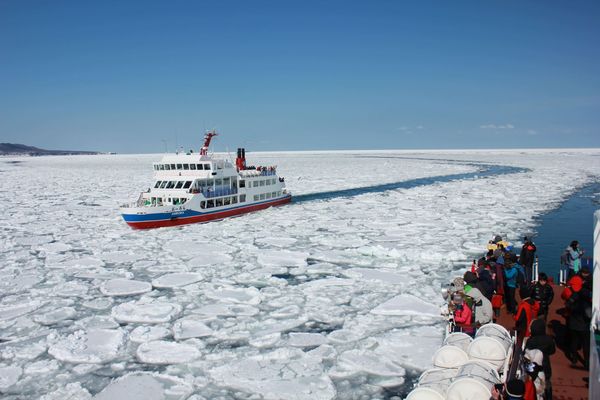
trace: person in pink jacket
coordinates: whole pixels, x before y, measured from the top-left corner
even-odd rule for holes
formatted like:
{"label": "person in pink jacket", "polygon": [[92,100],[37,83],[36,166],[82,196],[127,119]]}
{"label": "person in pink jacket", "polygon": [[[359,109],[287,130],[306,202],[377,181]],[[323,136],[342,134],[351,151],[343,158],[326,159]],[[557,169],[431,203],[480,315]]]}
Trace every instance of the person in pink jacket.
{"label": "person in pink jacket", "polygon": [[455,324],[454,331],[457,332],[463,332],[473,336],[474,333],[474,327],[472,323],[472,313],[471,309],[465,301],[463,295],[459,293],[454,293],[452,301],[452,306],[454,314],[454,320]]}

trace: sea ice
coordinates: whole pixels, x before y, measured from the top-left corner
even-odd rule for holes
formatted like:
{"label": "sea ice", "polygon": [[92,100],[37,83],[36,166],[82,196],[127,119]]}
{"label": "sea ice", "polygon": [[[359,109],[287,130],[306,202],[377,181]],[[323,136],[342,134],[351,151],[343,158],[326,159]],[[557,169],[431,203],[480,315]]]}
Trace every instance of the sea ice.
{"label": "sea ice", "polygon": [[240,303],[257,306],[261,301],[261,296],[259,290],[253,287],[246,288],[226,287],[222,287],[209,291],[207,291],[205,295],[211,299],[223,302]]}
{"label": "sea ice", "polygon": [[130,333],[129,340],[135,343],[142,343],[162,339],[167,337],[171,335],[171,331],[165,327],[159,326],[138,326]]}
{"label": "sea ice", "polygon": [[13,385],[17,383],[23,372],[22,368],[17,366],[0,366],[0,393],[4,391]]}
{"label": "sea ice", "polygon": [[140,323],[145,324],[170,322],[169,321],[181,311],[181,307],[177,304],[143,299],[144,300],[134,301],[117,305],[112,310],[112,316],[118,321],[122,323]]}
{"label": "sea ice", "polygon": [[149,364],[169,364],[188,363],[197,359],[201,356],[200,351],[194,346],[182,343],[167,341],[152,341],[142,343],[138,348],[136,352],[137,357],[141,362]]}
{"label": "sea ice", "polygon": [[210,336],[214,333],[204,322],[196,317],[185,317],[176,321],[173,325],[173,335],[176,340],[182,340],[192,338],[196,338]]}
{"label": "sea ice", "polygon": [[110,279],[110,280],[103,282],[100,287],[100,291],[107,296],[130,296],[137,295],[149,292],[152,290],[152,285],[147,282],[128,279]]}
{"label": "sea ice", "polygon": [[34,321],[43,325],[51,325],[56,324],[62,321],[72,319],[76,314],[76,310],[72,307],[63,307],[56,309],[34,317]]}
{"label": "sea ice", "polygon": [[439,307],[426,302],[415,296],[407,294],[402,294],[397,296],[396,296],[371,310],[371,313],[378,315],[411,316],[417,316],[440,317],[440,311]]}
{"label": "sea ice", "polygon": [[157,288],[175,288],[188,285],[194,283],[199,282],[204,277],[198,273],[191,273],[181,272],[179,273],[173,273],[167,274],[153,280],[151,285]]}
{"label": "sea ice", "polygon": [[126,375],[113,381],[93,398],[96,400],[185,400],[192,393],[193,389],[190,384],[181,379],[171,376],[147,372],[134,372]]}
{"label": "sea ice", "polygon": [[125,332],[121,329],[90,329],[88,330],[79,330],[50,346],[48,353],[60,361],[71,363],[105,363],[117,358],[125,343]]}
{"label": "sea ice", "polygon": [[291,332],[289,332],[289,345],[295,347],[315,347],[327,343],[328,341],[326,337],[317,333]]}
{"label": "sea ice", "polygon": [[336,392],[335,388],[329,378],[324,372],[319,359],[307,355],[301,350],[282,348],[272,352],[247,358],[228,364],[210,370],[210,375],[220,386],[259,396],[264,399],[317,400],[334,399]]}

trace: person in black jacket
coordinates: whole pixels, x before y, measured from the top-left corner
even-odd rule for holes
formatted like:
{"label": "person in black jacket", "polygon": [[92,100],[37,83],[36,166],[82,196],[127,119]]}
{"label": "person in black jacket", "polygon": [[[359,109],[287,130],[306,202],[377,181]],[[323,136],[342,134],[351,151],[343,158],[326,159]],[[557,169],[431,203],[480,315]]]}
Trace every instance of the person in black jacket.
{"label": "person in black jacket", "polygon": [[533,270],[533,265],[535,258],[536,247],[534,243],[526,237],[524,237],[524,243],[520,255],[519,260],[520,264],[524,267],[526,274],[526,280],[528,284],[532,282]]}
{"label": "person in black jacket", "polygon": [[530,329],[531,331],[531,336],[527,341],[525,347],[527,349],[538,349],[544,354],[543,363],[543,368],[546,380],[545,399],[548,400],[552,400],[552,392],[551,381],[552,371],[550,359],[550,356],[556,352],[556,347],[554,339],[552,336],[546,334],[546,330],[545,321],[542,319],[536,319],[532,321]]}
{"label": "person in black jacket", "polygon": [[530,295],[533,299],[538,301],[540,304],[539,316],[543,316],[544,320],[548,319],[547,318],[549,307],[553,300],[554,296],[554,292],[552,288],[548,283],[548,278],[544,272],[539,273],[538,282],[532,285],[530,289]]}
{"label": "person in black jacket", "polygon": [[[592,296],[591,285],[590,272],[587,267],[583,267],[578,275],[582,277],[584,283],[579,291],[574,291],[570,297],[566,302],[566,306],[569,311],[567,320],[567,324],[569,335],[569,351],[567,356],[574,366],[580,360],[586,369],[589,369],[590,338],[591,308],[591,300]],[[580,347],[583,351],[583,359],[578,353]]]}

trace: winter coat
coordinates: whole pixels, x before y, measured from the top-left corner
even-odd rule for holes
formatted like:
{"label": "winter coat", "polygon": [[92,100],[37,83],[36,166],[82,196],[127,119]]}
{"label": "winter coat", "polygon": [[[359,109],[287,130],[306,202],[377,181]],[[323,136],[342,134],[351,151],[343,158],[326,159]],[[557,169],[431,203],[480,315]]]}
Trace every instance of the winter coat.
{"label": "winter coat", "polygon": [[522,248],[519,259],[520,263],[525,266],[530,266],[533,264],[535,257],[536,247],[532,242],[528,241],[526,242],[525,242]]}
{"label": "winter coat", "polygon": [[544,314],[548,311],[549,307],[553,300],[554,296],[554,292],[552,288],[549,284],[541,285],[539,282],[531,286],[530,297],[540,302],[540,313]]}
{"label": "winter coat", "polygon": [[491,300],[495,287],[495,283],[489,270],[481,268],[478,273],[480,286],[480,290],[485,297],[489,300]]}
{"label": "winter coat", "polygon": [[513,288],[517,288],[517,279],[518,269],[513,265],[509,267],[505,267],[504,272],[505,282],[506,286]]}
{"label": "winter coat", "polygon": [[471,288],[466,294],[474,300],[475,322],[481,325],[486,324],[492,321],[493,315],[493,311],[491,302],[483,295],[479,289],[475,288]]}
{"label": "winter coat", "polygon": [[516,323],[516,327],[518,332],[524,332],[525,337],[530,337],[530,325],[533,319],[536,318],[539,310],[539,303],[533,300],[530,302],[531,299],[525,299],[519,304],[516,315],[513,317]]}
{"label": "winter coat", "polygon": [[547,335],[545,322],[541,319],[537,319],[532,322],[530,327],[531,335],[527,341],[525,347],[527,349],[538,349],[544,354],[543,363],[544,371],[547,379],[550,379],[552,372],[550,361],[550,356],[556,352],[555,342],[552,336]]}
{"label": "winter coat", "polygon": [[464,302],[461,309],[456,309],[454,312],[454,319],[456,326],[461,328],[464,333],[470,333],[475,332],[471,322],[472,320],[472,313],[471,309],[466,302]]}
{"label": "winter coat", "polygon": [[589,300],[590,294],[588,290],[582,288],[580,291],[573,293],[566,303],[567,308],[569,311],[569,315],[567,319],[567,326],[570,330],[583,332],[589,330],[591,319],[591,304]]}
{"label": "winter coat", "polygon": [[[579,259],[581,258],[582,253],[580,249],[574,249],[570,246],[569,246],[565,249],[564,256],[565,257],[561,257],[562,260],[564,265],[570,269],[574,269],[575,268],[575,264],[579,263]],[[574,272],[578,272],[577,270]]]}

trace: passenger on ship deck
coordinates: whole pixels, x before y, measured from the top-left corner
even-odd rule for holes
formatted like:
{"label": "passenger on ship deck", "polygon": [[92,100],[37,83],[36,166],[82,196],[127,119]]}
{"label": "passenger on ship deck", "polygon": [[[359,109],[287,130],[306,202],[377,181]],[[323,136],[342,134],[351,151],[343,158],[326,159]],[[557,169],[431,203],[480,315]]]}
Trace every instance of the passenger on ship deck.
{"label": "passenger on ship deck", "polygon": [[530,297],[528,296],[521,300],[516,314],[514,318],[516,330],[518,334],[521,338],[530,336],[530,326],[532,321],[537,318],[539,310],[539,303]]}
{"label": "passenger on ship deck", "polygon": [[561,263],[563,266],[563,268],[568,270],[568,274],[567,279],[569,279],[573,276],[578,273],[581,265],[581,258],[584,252],[579,246],[579,242],[575,240],[570,243],[561,256]]}
{"label": "passenger on ship deck", "polygon": [[531,331],[531,335],[528,339],[525,345],[525,349],[536,349],[541,351],[543,355],[542,365],[546,379],[545,400],[552,400],[552,390],[551,383],[552,371],[550,357],[552,355],[556,352],[556,347],[554,338],[546,333],[546,325],[544,320],[540,319],[536,319],[532,321],[530,329]]}
{"label": "passenger on ship deck", "polygon": [[548,283],[548,276],[543,272],[539,273],[538,281],[531,286],[530,293],[531,297],[540,303],[540,309],[539,314],[545,321],[547,318],[549,307],[553,300],[554,296],[554,292],[552,288]]}
{"label": "passenger on ship deck", "polygon": [[473,299],[473,308],[475,315],[475,322],[476,326],[483,325],[492,322],[493,312],[491,302],[485,297],[477,287],[472,287],[468,281],[466,286],[465,284],[465,294]]}
{"label": "passenger on ship deck", "polygon": [[[572,291],[571,295],[566,301],[566,306],[569,312],[567,320],[567,326],[569,334],[569,347],[567,356],[574,366],[581,361],[587,370],[589,366],[590,338],[590,327],[592,310],[591,303],[591,297],[592,297],[590,272],[588,268],[584,267],[579,274],[575,275],[569,280],[568,285]],[[583,355],[583,359],[578,352],[582,347]]]}
{"label": "passenger on ship deck", "polygon": [[507,260],[504,268],[505,288],[505,300],[508,313],[516,314],[516,306],[515,293],[517,286],[517,277],[518,271],[512,262]]}
{"label": "passenger on ship deck", "polygon": [[525,381],[525,387],[524,400],[543,400],[546,386],[546,380],[542,365],[543,363],[543,354],[540,350],[534,349],[525,351],[524,359]]}
{"label": "passenger on ship deck", "polygon": [[474,335],[474,328],[472,324],[472,312],[469,306],[464,300],[463,295],[459,293],[455,293],[452,298],[451,308],[454,313],[454,319],[455,323],[454,332],[463,332],[470,335]]}
{"label": "passenger on ship deck", "polygon": [[535,260],[535,253],[537,249],[535,245],[528,237],[524,237],[524,243],[520,255],[519,259],[521,264],[524,268],[526,273],[526,279],[528,284],[532,282],[533,278],[533,264]]}
{"label": "passenger on ship deck", "polygon": [[485,262],[480,266],[476,269],[477,278],[480,283],[481,291],[486,298],[491,301],[492,296],[493,296],[496,284],[495,284],[492,273],[490,263]]}

